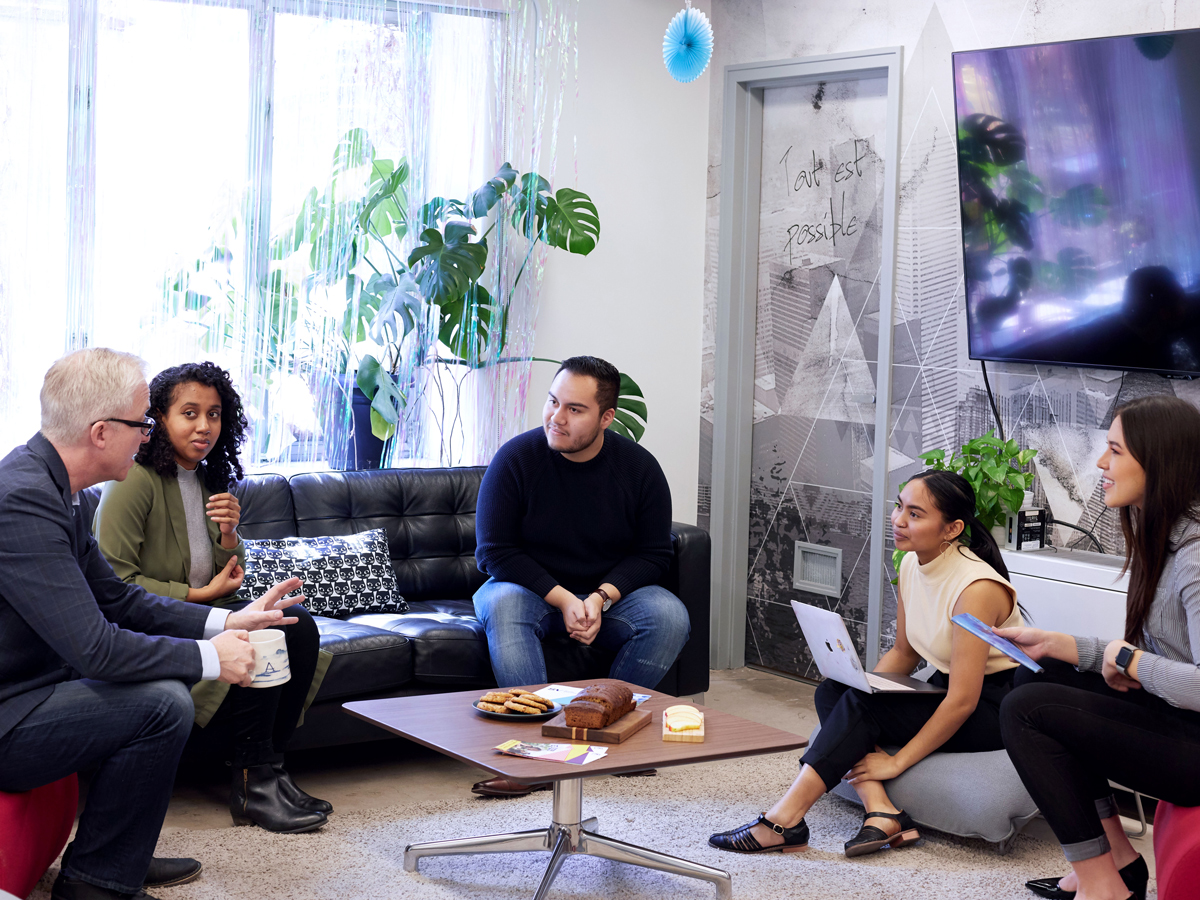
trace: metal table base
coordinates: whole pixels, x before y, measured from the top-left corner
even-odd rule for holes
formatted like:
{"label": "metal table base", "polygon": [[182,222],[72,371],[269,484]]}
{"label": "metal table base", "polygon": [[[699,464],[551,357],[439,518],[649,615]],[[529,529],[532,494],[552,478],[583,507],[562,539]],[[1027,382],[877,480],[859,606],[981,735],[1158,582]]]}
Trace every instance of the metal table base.
{"label": "metal table base", "polygon": [[553,791],[552,823],[549,827],[519,832],[410,844],[404,850],[404,870],[416,873],[420,858],[438,856],[531,851],[551,851],[550,860],[533,900],[544,900],[568,855],[581,854],[644,867],[708,881],[715,885],[717,900],[732,900],[731,876],[728,872],[595,834],[597,818],[582,819],[582,777],[555,781]]}

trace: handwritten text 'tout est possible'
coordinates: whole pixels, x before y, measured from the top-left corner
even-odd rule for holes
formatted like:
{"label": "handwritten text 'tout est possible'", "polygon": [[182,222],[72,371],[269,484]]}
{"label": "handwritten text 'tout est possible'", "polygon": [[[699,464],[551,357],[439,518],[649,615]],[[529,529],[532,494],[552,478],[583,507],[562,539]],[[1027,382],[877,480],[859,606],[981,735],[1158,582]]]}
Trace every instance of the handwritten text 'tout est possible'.
{"label": "handwritten text 'tout est possible'", "polygon": [[[859,225],[856,216],[852,216],[849,222],[845,222],[845,189],[840,196],[840,210],[835,208],[836,190],[831,190],[828,212],[817,221],[789,225],[787,231],[788,237],[784,249],[789,253],[789,264],[792,264],[792,251],[798,246],[828,241],[836,246],[838,236],[851,236],[857,232]],[[814,149],[811,154],[812,164],[801,169],[793,177],[789,164],[789,158],[794,146],[789,146],[779,161],[785,171],[785,180],[789,194],[821,188],[822,174],[827,173],[829,168],[824,159],[817,159]],[[861,163],[872,155],[868,140],[855,138],[854,143],[854,160],[839,163],[833,170],[831,177],[826,174],[827,182],[838,185],[863,175]]]}

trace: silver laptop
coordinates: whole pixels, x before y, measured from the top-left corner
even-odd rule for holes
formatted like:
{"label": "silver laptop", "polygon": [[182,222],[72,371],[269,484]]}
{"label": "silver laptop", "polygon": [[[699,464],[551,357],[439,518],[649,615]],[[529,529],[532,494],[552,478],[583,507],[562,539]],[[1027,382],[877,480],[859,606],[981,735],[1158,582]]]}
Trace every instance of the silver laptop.
{"label": "silver laptop", "polygon": [[868,693],[946,693],[945,689],[905,675],[867,672],[863,669],[842,617],[835,612],[792,600],[791,604],[815,662],[822,676]]}

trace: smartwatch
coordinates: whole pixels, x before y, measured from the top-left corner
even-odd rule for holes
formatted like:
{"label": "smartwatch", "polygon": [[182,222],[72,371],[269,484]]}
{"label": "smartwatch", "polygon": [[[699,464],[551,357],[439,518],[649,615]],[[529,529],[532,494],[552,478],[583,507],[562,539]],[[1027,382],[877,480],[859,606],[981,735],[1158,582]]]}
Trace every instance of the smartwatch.
{"label": "smartwatch", "polygon": [[1132,661],[1137,649],[1128,645],[1124,645],[1118,652],[1115,658],[1115,667],[1123,676],[1130,677],[1126,670],[1128,666]]}
{"label": "smartwatch", "polygon": [[613,601],[607,592],[603,588],[599,587],[594,590],[594,592],[602,597],[603,601],[601,609],[601,612],[605,612],[609,610],[613,603]]}

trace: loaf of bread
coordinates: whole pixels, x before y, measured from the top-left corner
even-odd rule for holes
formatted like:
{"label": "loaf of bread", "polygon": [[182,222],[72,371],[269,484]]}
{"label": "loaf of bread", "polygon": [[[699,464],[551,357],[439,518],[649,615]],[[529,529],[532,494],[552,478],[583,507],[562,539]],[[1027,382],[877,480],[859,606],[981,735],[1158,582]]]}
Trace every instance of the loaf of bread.
{"label": "loaf of bread", "polygon": [[574,728],[597,729],[607,727],[635,708],[632,690],[627,685],[619,683],[607,683],[588,686],[567,704],[564,711],[566,725]]}

